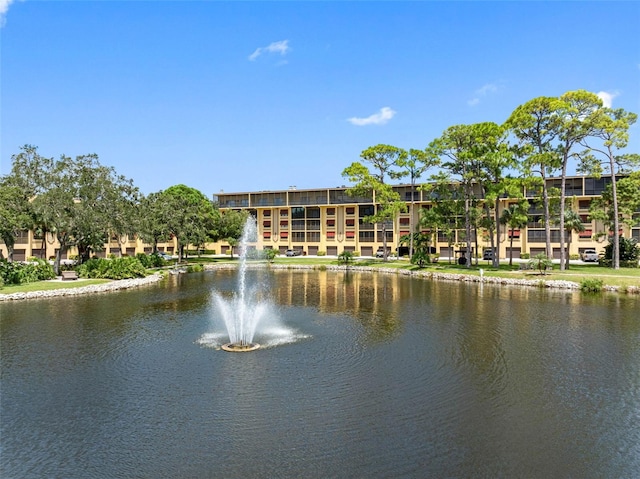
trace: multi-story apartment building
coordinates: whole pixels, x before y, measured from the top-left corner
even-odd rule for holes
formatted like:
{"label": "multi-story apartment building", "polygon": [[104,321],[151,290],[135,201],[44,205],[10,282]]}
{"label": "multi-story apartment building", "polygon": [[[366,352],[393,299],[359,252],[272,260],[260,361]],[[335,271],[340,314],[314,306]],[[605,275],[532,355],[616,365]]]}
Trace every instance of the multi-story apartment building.
{"label": "multi-story apartment building", "polygon": [[[32,257],[52,259],[56,255],[59,245],[54,235],[48,233],[45,235],[39,235],[35,232],[31,230],[24,230],[18,235],[14,246],[13,261],[24,261]],[[118,256],[125,255],[133,256],[138,253],[150,253],[153,246],[143,243],[139,238],[126,236],[119,237],[113,236],[109,242],[104,244],[103,250],[95,253],[96,257],[108,257],[112,255]],[[174,239],[170,241],[158,244],[158,250],[172,254],[178,249]],[[0,241],[0,257],[7,258],[7,249],[5,244]],[[69,259],[78,254],[76,248],[72,247],[67,252],[65,259]]]}
{"label": "multi-story apartment building", "polygon": [[[348,250],[363,256],[372,256],[383,245],[382,226],[365,223],[364,218],[372,214],[376,205],[373,198],[354,198],[347,193],[348,188],[344,186],[335,188],[303,189],[216,194],[213,198],[221,210],[247,210],[257,219],[258,233],[256,249],[276,249],[283,253],[289,249],[299,250],[304,254],[315,255],[321,252],[328,255],[336,255]],[[588,218],[590,202],[601,194],[612,178],[606,176],[599,178],[577,176],[566,179],[566,192],[570,207],[579,214],[583,221],[584,231],[569,234],[569,254],[580,254],[586,249],[602,250],[606,242],[604,237],[597,239],[597,234],[605,230],[603,224]],[[497,254],[502,258],[508,258],[512,243],[514,259],[522,253],[533,255],[545,252],[545,229],[542,220],[542,210],[533,200],[539,192],[526,190],[522,193],[532,201],[527,226],[512,232],[502,225]],[[393,188],[409,206],[413,197],[413,206],[386,225],[387,247],[396,252],[401,238],[410,232],[411,212],[413,208],[413,224],[418,225],[422,209],[431,207],[435,200],[422,191],[412,191],[411,185],[398,185]],[[18,236],[14,250],[14,260],[24,260],[30,257],[50,258],[55,255],[57,244],[53,236],[38,237],[33,231],[24,231]],[[96,256],[148,254],[152,247],[135,237],[113,237]],[[442,257],[456,257],[457,253],[466,248],[465,232],[463,228],[456,230],[452,247],[442,232],[432,231],[436,250]],[[560,231],[554,224],[551,229],[551,241],[554,257],[560,257]],[[207,245],[207,249],[223,254],[228,253],[232,246],[222,241]],[[640,241],[640,224],[631,228],[623,226],[620,233],[627,237],[632,237]],[[490,246],[490,240],[484,233],[480,233],[477,242],[478,254]],[[173,253],[178,249],[174,239],[158,245],[160,251]],[[503,197],[500,201],[499,213],[517,200]],[[548,186],[560,189],[560,178],[548,179]],[[0,252],[7,257],[6,246],[0,242]],[[67,254],[67,258],[78,254],[72,247]],[[476,248],[476,238],[472,236],[471,240]],[[640,211],[635,214],[640,222]]]}
{"label": "multi-story apartment building", "polygon": [[[347,194],[348,187],[309,189],[300,190],[292,188],[288,190],[216,194],[214,198],[221,210],[247,210],[257,219],[258,231],[257,249],[273,248],[283,252],[289,249],[299,249],[305,254],[314,255],[320,252],[330,255],[337,255],[344,251],[350,251],[363,256],[372,256],[383,245],[382,226],[367,223],[362,220],[373,213],[375,206],[374,198],[355,198]],[[583,221],[584,231],[569,234],[569,254],[580,254],[586,249],[603,250],[605,237],[596,238],[596,234],[605,230],[602,223],[588,219],[589,207],[592,199],[601,195],[611,178],[606,176],[599,178],[577,176],[566,179],[566,193],[571,208],[579,214]],[[524,190],[523,195],[532,200],[527,227],[513,231],[513,239],[509,229],[502,225],[498,248],[499,257],[505,258],[509,256],[511,243],[515,259],[522,253],[533,255],[545,252],[545,229],[542,220],[542,210],[533,201],[539,192]],[[422,208],[429,208],[434,200],[424,191],[412,191],[411,185],[398,185],[393,188],[409,206],[413,198],[413,206],[386,225],[387,245],[394,251],[398,248],[400,237],[409,233],[411,223],[417,226]],[[452,247],[441,232],[434,232],[434,246],[441,257],[455,257],[457,252],[466,248],[465,230],[458,229]],[[554,224],[551,229],[551,240],[554,258],[560,256],[560,231]],[[629,228],[624,226],[620,232],[625,236],[640,239],[640,226]],[[490,246],[490,241],[486,234],[476,239],[479,252]],[[518,200],[505,198],[500,201],[499,212]],[[559,189],[562,181],[558,178],[548,179],[548,186]],[[216,245],[223,254],[230,246],[223,244]],[[475,246],[476,238],[472,236],[471,241]]]}

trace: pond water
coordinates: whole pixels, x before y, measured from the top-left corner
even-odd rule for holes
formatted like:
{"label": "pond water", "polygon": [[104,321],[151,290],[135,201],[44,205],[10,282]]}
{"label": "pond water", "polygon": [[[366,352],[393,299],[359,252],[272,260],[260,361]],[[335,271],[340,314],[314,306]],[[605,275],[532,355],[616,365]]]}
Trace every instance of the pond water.
{"label": "pond water", "polygon": [[1,347],[0,476],[4,478],[193,478],[216,477],[313,478],[535,477],[630,478],[640,473],[640,303],[637,298],[614,295],[587,296],[570,292],[437,282],[387,274],[251,270],[247,274],[270,289],[272,316],[254,338],[264,347],[251,353],[227,353],[218,348],[225,339],[212,294],[231,295],[235,287],[235,271],[222,271],[174,276],[160,284],[116,293],[0,304]]}

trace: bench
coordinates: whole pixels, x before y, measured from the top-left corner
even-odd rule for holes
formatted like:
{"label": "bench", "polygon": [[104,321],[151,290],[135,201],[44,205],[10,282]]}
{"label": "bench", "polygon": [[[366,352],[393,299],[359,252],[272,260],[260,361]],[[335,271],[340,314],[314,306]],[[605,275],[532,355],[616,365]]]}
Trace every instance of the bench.
{"label": "bench", "polygon": [[62,279],[63,281],[70,280],[77,280],[78,276],[76,271],[68,270],[70,271],[62,271],[61,273]]}

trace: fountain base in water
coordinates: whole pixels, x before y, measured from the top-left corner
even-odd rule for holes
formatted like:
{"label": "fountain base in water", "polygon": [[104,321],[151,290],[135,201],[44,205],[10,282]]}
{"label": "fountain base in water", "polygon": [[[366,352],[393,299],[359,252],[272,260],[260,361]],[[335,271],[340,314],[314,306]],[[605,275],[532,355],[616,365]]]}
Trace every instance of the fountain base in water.
{"label": "fountain base in water", "polygon": [[260,344],[256,343],[243,344],[239,343],[226,343],[221,346],[221,349],[228,352],[245,352],[254,351],[260,348]]}

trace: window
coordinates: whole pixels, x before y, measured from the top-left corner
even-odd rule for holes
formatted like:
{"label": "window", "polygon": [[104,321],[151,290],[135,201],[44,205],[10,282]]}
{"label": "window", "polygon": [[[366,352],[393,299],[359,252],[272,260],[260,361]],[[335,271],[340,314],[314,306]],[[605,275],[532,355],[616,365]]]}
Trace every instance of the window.
{"label": "window", "polygon": [[307,219],[312,218],[320,218],[320,208],[311,207],[306,209],[306,217]]}
{"label": "window", "polygon": [[410,218],[406,217],[405,219],[404,217],[399,219],[399,224],[402,225],[409,225],[410,223]]}
{"label": "window", "polygon": [[268,228],[272,227],[271,226],[271,221],[263,221],[263,227]]}
{"label": "window", "polygon": [[326,237],[329,238],[335,238],[335,232],[333,231],[329,231],[326,233]]}
{"label": "window", "polygon": [[346,238],[353,239],[355,236],[355,232],[353,231],[347,231],[345,234]]}
{"label": "window", "polygon": [[373,205],[363,205],[359,207],[359,217],[362,218],[368,216],[372,216],[375,214],[375,210]]}
{"label": "window", "polygon": [[266,239],[270,239],[271,237],[271,232],[264,232],[263,234],[263,238]]}
{"label": "window", "polygon": [[304,219],[305,215],[305,211],[304,207],[292,207],[291,210],[291,217],[295,219]]}
{"label": "window", "polygon": [[348,226],[355,226],[355,219],[346,219],[345,223],[347,227]]}
{"label": "window", "polygon": [[360,241],[365,242],[374,242],[374,231],[362,231],[359,233],[359,237]]}
{"label": "window", "polygon": [[604,190],[607,184],[611,182],[611,178],[606,178],[600,177],[602,178],[585,178],[585,195],[600,195]]}
{"label": "window", "polygon": [[[387,230],[386,233],[386,241],[388,242],[392,242],[393,240],[393,231],[391,230]],[[382,232],[378,230],[377,235],[377,241],[379,242],[383,242]]]}
{"label": "window", "polygon": [[347,207],[345,210],[347,215],[353,215],[355,212],[355,208],[353,207]]}
{"label": "window", "polygon": [[580,232],[579,233],[579,238],[582,239],[591,239],[592,235],[592,230],[590,229],[585,229],[584,231]]}
{"label": "window", "polygon": [[281,220],[280,222],[280,226],[285,228],[288,227],[288,220]]}
{"label": "window", "polygon": [[271,217],[271,210],[264,210],[263,212],[263,216],[266,217]]}
{"label": "window", "polygon": [[306,226],[307,230],[320,230],[320,220],[307,220],[307,224]]}
{"label": "window", "polygon": [[283,239],[287,239],[289,233],[285,231],[281,231],[280,234],[280,238]]}
{"label": "window", "polygon": [[[531,242],[542,242],[540,243],[546,242],[546,237],[544,229],[540,229],[536,230],[527,230],[527,240]],[[551,242],[555,243],[559,242],[560,232],[556,229],[551,230]]]}
{"label": "window", "polygon": [[327,208],[326,212],[327,216],[334,216],[335,214],[335,208]]}
{"label": "window", "polygon": [[307,234],[307,242],[320,242],[320,232],[310,232],[308,233]]}
{"label": "window", "polygon": [[283,217],[288,217],[288,210],[284,209],[281,209],[280,212],[280,216]]}
{"label": "window", "polygon": [[305,233],[303,232],[293,232],[292,235],[292,241],[297,242],[305,242]]}
{"label": "window", "polygon": [[331,227],[335,226],[335,221],[334,219],[330,219],[328,220],[327,220],[326,224]]}

